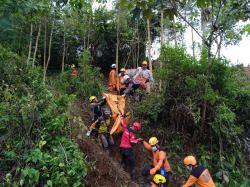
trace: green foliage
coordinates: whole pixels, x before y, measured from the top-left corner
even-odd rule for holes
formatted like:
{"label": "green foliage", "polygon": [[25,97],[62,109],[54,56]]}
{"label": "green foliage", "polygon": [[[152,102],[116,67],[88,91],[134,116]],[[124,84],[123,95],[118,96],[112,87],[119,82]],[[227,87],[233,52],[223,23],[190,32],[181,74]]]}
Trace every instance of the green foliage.
{"label": "green foliage", "polygon": [[6,49],[0,46],[0,55],[1,63],[0,70],[1,74],[0,91],[0,130],[1,136],[0,143],[1,149],[0,154],[1,160],[0,165],[2,174],[6,176],[0,181],[5,185],[9,185],[32,186],[36,185],[47,186],[77,186],[81,185],[82,181],[86,174],[87,168],[85,160],[77,145],[69,138],[70,128],[66,122],[68,118],[68,108],[75,99],[74,95],[56,95],[43,84],[42,79],[42,71],[38,68],[31,68],[25,65],[24,60],[20,57]]}
{"label": "green foliage", "polygon": [[141,115],[146,116],[147,116],[148,119],[153,122],[156,122],[159,117],[159,115],[162,110],[162,109],[164,102],[164,98],[161,96],[155,95],[150,97],[146,100],[143,100],[141,103],[141,105],[139,105],[138,110],[141,111]]}
{"label": "green foliage", "polygon": [[[161,61],[164,66],[155,73],[156,77],[162,81],[163,89],[161,96],[157,96],[153,95],[146,98],[141,104],[138,111],[141,116],[147,123],[150,126],[157,121],[158,126],[157,131],[152,131],[166,140],[168,147],[174,152],[178,153],[178,155],[195,154],[200,162],[206,166],[210,171],[215,181],[224,186],[248,186],[248,181],[241,178],[246,179],[248,171],[244,154],[241,145],[241,139],[245,131],[249,131],[248,122],[250,112],[249,97],[249,87],[243,82],[241,69],[236,67],[230,67],[228,61],[223,59],[213,59],[211,69],[211,78],[206,77],[208,65],[205,59],[198,61],[185,53],[184,49],[178,48],[164,47],[161,51]],[[206,101],[207,109],[204,129],[201,128],[202,108],[204,99]],[[181,166],[176,166],[176,171],[183,172]],[[176,143],[177,139],[182,139],[182,142]],[[207,91],[205,92],[205,84],[207,84]],[[196,142],[199,137],[199,143]]]}
{"label": "green foliage", "polygon": [[90,64],[90,55],[88,51],[84,51],[80,57],[79,56],[78,64],[79,68],[78,69],[78,77],[72,77],[70,73],[70,70],[66,71],[60,75],[60,79],[55,82],[53,77],[53,81],[56,85],[59,89],[61,91],[64,93],[72,94],[76,94],[77,98],[85,100],[88,99],[90,95],[99,95],[103,92],[104,88],[102,84],[103,75],[100,72],[100,68],[94,67]]}

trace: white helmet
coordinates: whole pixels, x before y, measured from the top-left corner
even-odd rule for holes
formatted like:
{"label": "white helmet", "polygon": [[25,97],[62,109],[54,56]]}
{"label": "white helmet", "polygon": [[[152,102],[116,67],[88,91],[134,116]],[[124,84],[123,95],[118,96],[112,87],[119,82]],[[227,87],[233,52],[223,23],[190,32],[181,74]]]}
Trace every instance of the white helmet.
{"label": "white helmet", "polygon": [[111,67],[112,68],[116,68],[116,64],[112,64]]}
{"label": "white helmet", "polygon": [[122,83],[123,83],[123,84],[128,82],[130,79],[131,78],[127,75],[125,75]]}

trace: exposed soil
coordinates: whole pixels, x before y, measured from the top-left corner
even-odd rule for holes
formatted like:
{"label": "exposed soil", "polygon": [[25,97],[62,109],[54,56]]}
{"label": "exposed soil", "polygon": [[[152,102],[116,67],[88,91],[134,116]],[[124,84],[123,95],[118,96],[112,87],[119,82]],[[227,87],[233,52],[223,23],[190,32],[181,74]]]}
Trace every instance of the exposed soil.
{"label": "exposed soil", "polygon": [[[84,131],[82,131],[77,123],[72,123],[72,133],[74,138],[77,139],[77,144],[78,142],[80,148],[86,157],[86,159],[90,165],[90,170],[88,174],[85,179],[85,184],[89,187],[135,187],[139,187],[141,182],[141,172],[144,166],[152,163],[151,156],[149,152],[145,150],[141,143],[139,143],[133,147],[134,152],[136,161],[137,180],[134,182],[131,181],[128,172],[124,170],[121,164],[121,160],[119,148],[121,134],[117,134],[113,136],[115,144],[110,152],[105,152],[99,143],[98,140],[92,137],[86,137]],[[89,109],[88,103],[78,102],[74,106],[71,111],[74,116],[80,116],[86,125],[90,124],[90,120]],[[171,182],[171,186],[181,186],[176,183],[174,178]]]}

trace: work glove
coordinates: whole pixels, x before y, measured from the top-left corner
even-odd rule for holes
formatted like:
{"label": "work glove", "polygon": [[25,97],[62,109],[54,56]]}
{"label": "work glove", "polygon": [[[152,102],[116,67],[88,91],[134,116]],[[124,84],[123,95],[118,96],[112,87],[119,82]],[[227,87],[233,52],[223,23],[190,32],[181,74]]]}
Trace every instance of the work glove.
{"label": "work glove", "polygon": [[150,169],[150,175],[154,175],[155,174],[157,170],[155,168],[151,168],[153,169]]}
{"label": "work glove", "polygon": [[141,138],[136,139],[139,141],[137,142],[143,142],[143,139]]}
{"label": "work glove", "polygon": [[89,130],[86,134],[87,137],[89,137],[91,133],[91,130]]}

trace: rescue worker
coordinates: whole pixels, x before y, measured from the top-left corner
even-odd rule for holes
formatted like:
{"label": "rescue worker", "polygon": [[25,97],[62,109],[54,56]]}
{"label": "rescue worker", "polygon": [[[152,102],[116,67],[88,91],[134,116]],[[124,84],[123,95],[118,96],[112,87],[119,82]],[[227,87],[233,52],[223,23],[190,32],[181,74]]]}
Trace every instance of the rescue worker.
{"label": "rescue worker", "polygon": [[[102,116],[103,114],[101,108],[101,107],[105,105],[106,103],[105,97],[104,97],[98,101],[96,96],[91,96],[89,99],[90,104],[90,108],[91,116],[92,123],[98,120],[99,119],[98,123],[99,122],[100,122],[103,116]],[[93,135],[98,136],[97,131],[92,131]]]}
{"label": "rescue worker", "polygon": [[135,180],[136,179],[135,160],[134,154],[132,149],[133,145],[137,144],[138,142],[142,141],[142,139],[136,137],[136,133],[141,130],[142,126],[140,122],[136,121],[131,125],[133,126],[128,127],[123,117],[122,118],[121,122],[122,124],[123,132],[120,145],[120,151],[122,159],[122,163],[125,167],[126,169],[127,165],[129,167],[129,171],[131,178],[131,180]]}
{"label": "rescue worker", "polygon": [[116,68],[116,64],[112,64],[111,66],[111,70],[109,74],[109,88],[108,88],[111,93],[115,93],[113,92],[117,91],[117,83]]}
{"label": "rescue worker", "polygon": [[142,63],[142,67],[138,67],[136,71],[136,75],[133,78],[134,81],[139,77],[146,79],[145,86],[146,90],[146,94],[147,93],[149,94],[151,91],[151,83],[155,82],[154,81],[151,71],[147,69],[148,64],[147,61],[143,61]]}
{"label": "rescue worker", "polygon": [[71,67],[71,76],[73,77],[77,77],[78,76],[78,72],[74,64],[72,64]]}
{"label": "rescue worker", "polygon": [[[145,141],[143,141],[144,147],[148,150],[152,152],[153,158],[153,165],[146,166],[142,172],[142,175],[144,179],[144,183],[147,183],[147,178],[150,174],[151,175],[159,174],[165,177],[166,181],[166,182],[163,187],[168,186],[169,182],[169,177],[172,172],[171,173],[171,168],[169,163],[167,159],[167,153],[161,150],[159,145],[158,144],[159,141],[158,140],[156,137],[152,137],[149,139],[149,143]],[[151,187],[155,187],[157,186],[152,180]]]}
{"label": "rescue worker", "polygon": [[197,165],[197,162],[194,156],[190,155],[184,158],[184,164],[189,172],[191,173],[187,181],[182,187],[189,187],[196,183],[197,184],[196,187],[215,187],[215,185],[208,170],[204,167],[201,165]]}
{"label": "rescue worker", "polygon": [[126,90],[127,86],[127,84],[125,84],[125,80],[126,76],[125,72],[126,72],[125,68],[121,68],[120,70],[119,79],[119,87],[120,95],[123,95],[125,90]]}
{"label": "rescue worker", "polygon": [[98,137],[101,143],[102,147],[106,150],[107,150],[113,146],[114,145],[114,141],[112,136],[109,133],[109,128],[111,124],[111,115],[109,110],[105,110],[103,116],[104,117],[100,117],[90,126],[90,130],[87,132],[87,136],[89,136],[90,135],[92,130],[97,129],[98,133]]}
{"label": "rescue worker", "polygon": [[131,94],[132,91],[138,89],[140,86],[140,84],[136,84],[129,76],[130,75],[125,75],[123,79],[123,80],[122,84],[126,85],[126,88],[123,92],[122,96],[128,96],[126,95]]}

